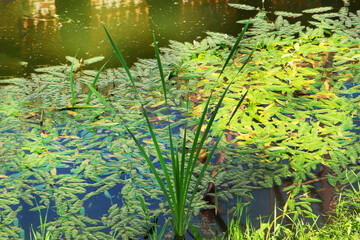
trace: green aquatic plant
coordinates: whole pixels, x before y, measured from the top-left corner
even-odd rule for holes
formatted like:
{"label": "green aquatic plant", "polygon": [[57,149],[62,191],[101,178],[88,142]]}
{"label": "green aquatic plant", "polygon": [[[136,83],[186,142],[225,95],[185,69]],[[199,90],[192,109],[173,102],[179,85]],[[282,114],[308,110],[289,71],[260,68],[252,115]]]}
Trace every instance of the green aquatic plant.
{"label": "green aquatic plant", "polygon": [[[139,149],[155,177],[163,193],[170,208],[172,215],[171,224],[175,235],[175,239],[184,239],[193,208],[192,204],[199,185],[220,141],[223,134],[218,137],[201,169],[191,193],[190,190],[194,171],[198,158],[210,131],[212,124],[231,85],[233,81],[230,82],[225,90],[222,94],[213,111],[203,134],[201,133],[205,118],[208,112],[208,107],[211,99],[211,92],[200,119],[190,151],[187,150],[187,127],[185,124],[184,134],[181,146],[175,146],[172,134],[172,127],[168,118],[168,130],[170,153],[171,169],[166,162],[166,157],[162,152],[147,113],[143,104],[141,96],[134,80],[120,52],[111,37],[106,28],[104,27],[110,42],[116,54],[127,73],[136,94],[141,101],[141,109],[146,120],[147,126],[157,153],[165,179],[162,179],[146,151],[132,131],[123,123]],[[167,96],[167,92],[164,74],[155,36],[153,38],[156,56],[166,108],[169,109]],[[233,47],[219,75],[219,78],[236,50],[245,33],[249,23],[247,23]],[[115,111],[97,91],[93,87],[88,84],[88,86],[106,107],[112,111],[113,115],[118,116]],[[246,92],[238,103],[228,123],[229,124],[232,118],[245,98]],[[247,63],[255,49],[254,48],[238,72],[240,72]],[[187,110],[189,102],[189,95],[187,95]],[[173,171],[171,176],[170,169]]]}
{"label": "green aquatic plant", "polygon": [[[255,156],[259,158],[257,162],[244,159],[249,168],[256,169],[248,178],[254,185],[270,188],[274,185],[282,185],[282,179],[291,178],[295,184],[290,186],[295,195],[307,192],[300,184],[318,178],[317,174],[321,165],[328,166],[335,174],[328,174],[327,179],[331,185],[344,184],[346,178],[344,168],[349,165],[351,169],[358,171],[357,163],[360,153],[358,137],[359,126],[356,119],[359,111],[358,99],[359,85],[359,37],[358,39],[360,12],[353,14],[342,8],[338,13],[315,14],[317,21],[310,21],[317,28],[303,27],[300,22],[292,24],[282,14],[273,22],[268,22],[267,13],[261,12],[252,20],[253,26],[246,34],[250,36],[249,45],[260,42],[259,49],[253,57],[252,61],[237,78],[243,80],[233,83],[234,92],[224,101],[218,120],[214,123],[212,132],[216,135],[226,129],[233,134],[234,138],[226,144],[219,145],[221,150],[226,153],[228,163],[220,165],[216,171],[223,174],[222,182],[218,180],[218,185],[227,186],[227,182],[231,181],[236,184],[234,171],[240,170],[243,166],[237,164],[240,153],[247,149],[252,149]],[[212,60],[205,51],[195,50],[191,51],[195,57],[186,61],[186,66],[201,65],[201,68],[188,68],[180,73],[180,77],[189,75],[193,78],[202,76],[204,67],[210,72],[215,68]],[[226,125],[228,118],[226,113],[232,109],[232,105],[242,90],[251,86],[246,97],[251,101],[245,112],[238,112],[235,118],[240,119],[239,124]],[[205,89],[210,85],[216,83],[216,78],[209,74],[208,81],[198,81],[193,84],[193,89]],[[236,41],[224,34],[211,33],[212,40],[222,44]],[[200,100],[192,112],[196,117],[200,117],[207,98]],[[246,53],[243,48],[233,65],[238,66]],[[230,199],[222,189],[217,194],[224,200]],[[237,70],[229,71],[227,78],[233,78]],[[318,13],[331,9],[327,8],[310,11]],[[221,91],[214,93],[217,97],[221,97]],[[201,48],[207,43],[203,40]],[[226,82],[220,88],[226,88]]]}
{"label": "green aquatic plant", "polygon": [[[282,185],[282,179],[294,179],[294,183],[288,188],[294,196],[304,195],[307,191],[308,179],[317,179],[318,166],[327,165],[333,172],[325,176],[331,185],[336,186],[357,181],[359,169],[358,164],[360,149],[355,121],[359,112],[359,67],[359,15],[343,10],[338,13],[320,13],[328,9],[319,9],[315,11],[304,11],[303,15],[314,13],[314,29],[297,24],[290,24],[286,19],[289,14],[277,13],[279,17],[272,23],[261,13],[251,21],[255,24],[246,33],[247,37],[219,79],[218,75],[225,60],[237,39],[221,33],[209,33],[208,37],[192,43],[170,42],[170,47],[163,50],[161,59],[167,90],[168,105],[173,109],[185,112],[182,102],[189,91],[192,116],[187,118],[189,129],[199,121],[210,91],[215,87],[208,109],[213,109],[228,83],[226,79],[235,79],[212,125],[209,140],[203,144],[207,151],[215,141],[210,141],[224,131],[231,113],[242,96],[249,89],[245,100],[250,102],[240,106],[245,112],[239,111],[233,118],[230,130],[236,133],[231,141],[219,141],[218,150],[226,155],[225,161],[218,165],[209,164],[200,185],[202,189],[210,183],[214,184],[219,202],[232,202],[234,196],[255,187],[270,187],[275,184]],[[137,197],[141,195],[147,200],[164,198],[160,187],[126,129],[123,125],[113,121],[96,96],[90,96],[92,106],[79,107],[89,99],[87,83],[100,92],[129,125],[138,139],[145,139],[145,143],[151,144],[143,130],[146,121],[124,68],[107,69],[102,72],[83,69],[74,75],[73,88],[76,98],[76,107],[72,107],[72,96],[69,78],[70,66],[63,65],[38,69],[27,79],[11,79],[8,86],[0,86],[0,115],[0,213],[0,239],[21,239],[23,232],[18,223],[22,213],[21,202],[34,206],[33,197],[40,198],[47,205],[53,205],[58,217],[48,220],[47,226],[54,238],[77,239],[136,239],[154,225],[148,221],[159,215],[172,213],[163,201],[155,208],[148,207],[148,219]],[[141,59],[129,70],[144,99],[146,111],[152,113],[150,121],[158,127],[156,118],[167,119],[169,114],[172,127],[183,126],[185,120],[165,112],[167,108],[164,103],[157,59]],[[296,225],[297,236],[314,229],[304,225],[301,229],[301,213],[309,209],[296,204],[303,201],[295,197],[293,202],[288,204],[288,210]],[[101,218],[88,216],[93,199],[106,196],[108,191],[114,204],[107,209]],[[348,229],[356,232],[358,224],[356,215],[350,220],[344,211],[340,234],[347,234]],[[156,132],[163,156],[169,153],[167,127]],[[194,215],[203,207],[214,208],[204,204],[199,190],[192,205]],[[237,77],[236,74],[258,40],[261,44],[250,61]],[[329,225],[322,239],[331,239],[329,235],[336,236],[336,227]],[[188,130],[186,146],[190,149],[195,132]],[[146,145],[146,153],[153,156],[157,154],[153,147]],[[181,139],[182,132],[172,134],[173,139]],[[194,177],[188,191],[193,191],[196,180]],[[199,173],[203,164],[198,164],[193,172]],[[170,177],[173,182],[172,166],[168,164]],[[162,180],[166,179],[161,169],[157,169]],[[178,156],[181,163],[181,144]],[[330,50],[337,54],[324,54]],[[355,94],[353,99],[344,97]],[[124,186],[115,194],[119,185]],[[110,229],[110,233],[104,233],[104,229]],[[162,235],[158,228],[157,237]],[[349,174],[348,170],[353,170],[354,174]]]}
{"label": "green aquatic plant", "polygon": [[74,60],[71,64],[70,71],[70,85],[72,100],[72,106],[75,106],[76,102],[75,96],[74,85],[73,68],[74,70]]}
{"label": "green aquatic plant", "polygon": [[245,234],[248,234],[252,226],[250,220],[247,215],[246,217],[245,232],[244,234],[241,225],[241,219],[243,215],[244,210],[247,210],[248,205],[252,202],[248,201],[243,203],[239,198],[237,199],[236,208],[232,218],[231,219],[230,224],[228,228],[228,232],[222,237],[222,239],[235,240],[239,240],[243,238]]}
{"label": "green aquatic plant", "polygon": [[38,204],[36,202],[37,209],[39,213],[40,229],[40,233],[35,231],[31,225],[31,227],[30,240],[50,240],[52,239],[52,235],[50,231],[47,231],[47,220],[49,207],[47,207],[46,213],[43,220],[41,210]]}
{"label": "green aquatic plant", "polygon": [[[243,203],[237,200],[237,206],[229,225],[228,234],[221,239],[236,240],[248,240],[252,239],[256,240],[295,239],[299,239],[303,240],[310,239],[315,239],[322,240],[343,238],[344,239],[359,239],[360,235],[359,212],[360,207],[359,181],[356,189],[352,183],[352,179],[347,181],[351,188],[338,192],[338,202],[334,208],[328,220],[322,227],[318,226],[319,217],[315,217],[310,221],[305,219],[307,214],[303,210],[310,209],[309,201],[302,198],[294,199],[294,195],[290,194],[285,204],[282,209],[277,208],[275,203],[273,216],[266,221],[259,220],[259,224],[253,224],[246,215],[246,223],[242,225],[241,220],[244,210],[248,210],[250,202]],[[291,206],[295,200],[297,201],[295,211]],[[293,214],[298,212],[298,215]]]}
{"label": "green aquatic plant", "polygon": [[[100,57],[96,57],[84,60],[82,59],[79,60],[75,58],[77,57],[66,56],[66,59],[71,62],[70,70],[69,74],[70,80],[70,86],[72,98],[72,106],[74,107],[76,103],[74,85],[74,73],[78,72],[83,66],[95,63],[103,60],[105,58],[101,56]],[[100,68],[100,69],[94,79],[92,86],[95,87],[95,86],[100,74],[106,65],[108,61]],[[87,103],[90,101],[91,94],[92,92],[90,91],[88,96]]]}
{"label": "green aquatic plant", "polygon": [[[103,65],[97,73],[93,81],[92,86],[94,89],[96,85],[99,77],[101,73],[105,67],[108,62],[111,60],[109,59],[108,61],[103,64]],[[90,101],[91,95],[92,95],[92,91],[89,91],[88,97],[86,101],[87,105]]]}
{"label": "green aquatic plant", "polygon": [[146,226],[147,234],[151,240],[159,240],[163,239],[163,237],[169,223],[170,223],[170,219],[166,220],[165,224],[162,227],[160,233],[158,233],[158,227],[157,222],[158,218],[156,215],[155,218],[154,223],[150,224],[148,223],[152,221],[150,221],[149,212],[146,206],[146,204],[142,196],[138,196],[138,198],[140,202],[141,207],[145,214],[147,224]]}
{"label": "green aquatic plant", "polygon": [[85,66],[98,62],[102,61],[105,57],[101,56],[91,58],[84,60],[81,58],[79,61],[76,57],[66,56],[66,59],[71,62],[71,65],[73,65],[73,69],[69,71],[76,72],[77,72],[84,66]]}

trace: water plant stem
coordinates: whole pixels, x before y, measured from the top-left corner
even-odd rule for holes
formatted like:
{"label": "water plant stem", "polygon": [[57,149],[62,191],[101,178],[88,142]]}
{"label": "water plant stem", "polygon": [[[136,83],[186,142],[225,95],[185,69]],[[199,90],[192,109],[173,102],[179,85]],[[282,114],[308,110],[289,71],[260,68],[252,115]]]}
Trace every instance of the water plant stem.
{"label": "water plant stem", "polygon": [[[155,177],[163,193],[170,208],[172,215],[171,224],[175,235],[175,239],[185,239],[185,234],[193,208],[192,204],[199,185],[222,137],[223,133],[218,137],[201,169],[193,188],[192,193],[189,193],[193,175],[198,158],[208,136],[212,125],[221,106],[222,102],[230,87],[233,81],[230,81],[225,90],[222,94],[207,123],[204,133],[201,133],[202,126],[205,124],[205,120],[214,89],[212,89],[209,96],[199,122],[192,145],[191,149],[189,154],[186,147],[187,137],[187,126],[185,123],[183,140],[180,146],[174,146],[174,143],[170,121],[168,121],[168,131],[170,150],[171,167],[173,172],[171,177],[169,170],[170,170],[165,161],[165,156],[161,150],[145,109],[143,100],[128,67],[121,54],[104,25],[104,29],[113,48],[115,53],[123,66],[131,82],[137,96],[140,100],[141,106],[141,110],[144,116],[162,169],[164,173],[165,179],[162,179],[147,153],[135,135],[126,125],[123,120],[122,122],[127,129]],[[162,86],[163,94],[166,106],[168,108],[166,84],[160,57],[159,51],[155,37],[153,36],[156,57]],[[250,22],[248,22],[239,36],[228,57],[219,75],[218,80],[235,52],[247,29]],[[113,114],[116,115],[115,111],[93,87],[88,84],[88,86],[106,107],[110,109]],[[228,123],[229,124],[236,111],[244,100],[246,91],[239,102]],[[239,71],[239,73],[246,64],[255,50],[255,47]],[[189,93],[187,99],[187,110],[189,107]]]}

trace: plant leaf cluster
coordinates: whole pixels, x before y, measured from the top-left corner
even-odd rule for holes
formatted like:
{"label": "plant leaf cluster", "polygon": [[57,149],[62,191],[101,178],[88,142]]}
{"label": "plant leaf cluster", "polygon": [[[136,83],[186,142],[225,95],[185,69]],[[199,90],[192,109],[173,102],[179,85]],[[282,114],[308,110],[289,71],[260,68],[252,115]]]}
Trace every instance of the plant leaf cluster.
{"label": "plant leaf cluster", "polygon": [[[359,130],[359,30],[360,13],[351,13],[344,9],[337,13],[325,13],[329,8],[302,12],[314,15],[313,28],[302,26],[300,22],[292,24],[285,18],[294,16],[279,12],[275,22],[269,22],[264,11],[251,20],[252,26],[219,79],[220,72],[237,38],[222,33],[208,33],[208,37],[199,42],[188,43],[170,42],[170,47],[162,50],[163,79],[166,85],[167,106],[165,102],[157,59],[142,59],[129,69],[153,127],[162,153],[170,157],[167,123],[177,130],[173,132],[174,144],[181,143],[184,132],[188,88],[192,118],[188,118],[187,130],[196,127],[205,108],[205,101],[214,89],[209,105],[211,111],[230,81],[234,81],[222,104],[202,151],[205,157],[217,137],[224,132],[230,137],[219,142],[219,151],[226,154],[225,161],[218,163],[211,161],[200,185],[201,190],[194,198],[195,215],[205,203],[201,198],[209,184],[216,186],[216,197],[225,201],[232,200],[235,194],[245,195],[247,190],[256,187],[270,187],[281,184],[283,179],[292,179],[294,183],[291,187],[293,196],[306,192],[310,186],[304,183],[310,179],[315,179],[320,167],[325,166],[332,170],[327,179],[334,186],[357,181],[359,177],[358,164],[360,149],[358,136]],[[149,135],[139,100],[124,68],[93,71],[80,69],[76,72],[66,70],[71,68],[65,65],[39,69],[28,79],[13,79],[6,81],[12,84],[0,88],[0,192],[0,239],[18,239],[24,236],[24,223],[19,222],[24,203],[32,206],[31,211],[37,213],[36,200],[42,210],[50,206],[46,227],[54,238],[103,239],[133,239],[146,234],[153,218],[170,214],[163,193],[154,180],[151,172],[124,125],[112,122],[112,115],[94,94],[89,97],[89,83],[97,90],[130,128],[152,161],[161,179],[165,176]],[[108,199],[101,217],[92,216],[93,207],[100,196]],[[291,206],[309,209],[306,199],[294,198]],[[188,131],[185,146],[190,149],[196,138],[195,131]],[[258,47],[247,67],[236,75],[257,43]],[[246,97],[237,114],[231,114],[246,91]],[[194,174],[201,174],[201,168],[195,165]],[[139,196],[144,199],[144,205],[139,204]],[[188,189],[193,189],[195,185],[192,181]],[[145,213],[143,205],[149,207]]]}
{"label": "plant leaf cluster", "polygon": [[[226,128],[233,137],[219,145],[228,156],[227,162],[222,167],[215,166],[218,175],[224,170],[222,181],[218,182],[220,189],[226,191],[230,181],[235,186],[234,176],[228,173],[240,171],[245,168],[254,169],[248,178],[253,184],[268,188],[274,184],[281,185],[282,179],[292,179],[294,183],[288,190],[293,189],[295,195],[300,191],[306,191],[311,186],[301,184],[311,179],[316,179],[320,168],[324,165],[333,171],[326,176],[333,186],[347,183],[345,176],[348,171],[358,169],[359,149],[359,123],[358,119],[359,109],[359,54],[358,21],[360,13],[352,14],[344,8],[338,13],[334,13],[330,16],[325,13],[314,29],[301,26],[299,22],[291,24],[280,14],[274,22],[269,22],[265,12],[261,12],[252,20],[253,26],[247,34],[250,38],[246,39],[238,53],[238,57],[233,61],[221,81],[217,80],[220,62],[225,56],[221,53],[228,51],[226,39],[231,43],[234,39],[229,39],[226,34],[210,33],[210,37],[197,44],[202,47],[196,52],[192,51],[192,57],[183,63],[183,70],[179,77],[187,78],[197,91],[194,95],[194,116],[199,116],[206,103],[200,99],[209,97],[210,89],[216,86],[213,98],[217,99],[226,86],[228,79],[235,79],[231,91],[224,100],[219,116],[213,125],[213,136],[220,135]],[[237,113],[230,127],[226,126],[234,104],[245,90],[249,91],[242,107],[243,111]],[[244,70],[237,76],[236,68],[244,62],[249,51],[247,47],[256,42],[260,42],[258,51],[254,51],[254,57]],[[204,49],[211,49],[214,39],[219,40],[218,45],[222,46],[215,55]],[[250,152],[252,148],[253,153],[248,155],[249,159],[245,160],[238,153]],[[225,195],[218,191],[218,195],[226,199]],[[257,162],[251,160],[261,158]],[[351,24],[344,23],[351,20]],[[356,181],[357,177],[350,180]],[[322,11],[326,9],[313,10]]]}

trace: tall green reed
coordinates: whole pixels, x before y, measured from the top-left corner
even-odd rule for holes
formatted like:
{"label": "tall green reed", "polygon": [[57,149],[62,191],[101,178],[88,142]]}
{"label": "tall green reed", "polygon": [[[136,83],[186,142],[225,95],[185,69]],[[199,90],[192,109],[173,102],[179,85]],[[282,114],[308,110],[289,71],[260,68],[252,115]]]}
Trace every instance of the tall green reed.
{"label": "tall green reed", "polygon": [[[171,165],[166,164],[165,157],[160,148],[153,128],[150,123],[144,104],[143,100],[128,67],[119,50],[115,44],[105,26],[103,27],[116,55],[124,68],[139,99],[141,104],[141,110],[144,116],[164,175],[165,179],[161,178],[158,171],[155,167],[146,151],[132,131],[127,126],[122,119],[102,96],[89,84],[87,84],[90,89],[111,112],[124,124],[151,170],[155,177],[165,197],[170,209],[172,215],[171,224],[176,239],[185,239],[186,229],[191,225],[189,221],[193,209],[192,205],[199,185],[221,139],[223,134],[220,135],[217,139],[201,168],[201,170],[193,187],[193,191],[189,193],[190,188],[197,160],[208,136],[212,125],[224,98],[234,80],[231,80],[216,105],[209,119],[204,132],[201,132],[202,127],[209,109],[209,105],[214,89],[210,93],[196,130],[193,142],[189,152],[186,146],[187,138],[187,125],[185,124],[184,134],[181,146],[175,146],[172,134],[172,128],[168,117],[168,130]],[[159,52],[155,37],[153,36],[155,51],[166,108],[169,109],[165,79]],[[230,53],[219,75],[219,79],[225,68],[236,51],[248,27],[248,22],[239,36]],[[245,93],[237,105],[228,122],[229,124],[248,92]],[[248,62],[256,48],[254,48],[238,72],[239,73]],[[188,93],[187,104],[187,109],[189,109],[189,95]],[[172,174],[169,173],[171,166]]]}
{"label": "tall green reed", "polygon": [[71,63],[70,72],[70,86],[72,98],[72,106],[75,106],[76,102],[75,96],[74,83],[73,72],[74,62]]}
{"label": "tall green reed", "polygon": [[44,219],[42,217],[41,210],[39,206],[36,201],[36,203],[38,212],[39,212],[40,229],[40,233],[34,231],[33,227],[31,227],[30,240],[39,240],[37,239],[46,240],[50,240],[52,239],[52,235],[51,232],[47,231],[46,227],[49,207],[47,207],[46,213]]}
{"label": "tall green reed", "polygon": [[[101,73],[107,64],[111,59],[111,58],[107,61],[106,61],[97,73],[93,81],[92,86],[94,88],[95,88],[96,84]],[[92,91],[89,91],[87,101],[86,99],[86,103],[87,105],[90,101],[91,95],[92,95]]]}
{"label": "tall green reed", "polygon": [[[74,84],[74,67],[75,61],[73,60],[71,61],[70,72],[70,76],[69,74],[70,82],[70,87],[72,98],[72,106],[74,107],[76,103],[75,93]],[[74,58],[75,60],[77,56],[77,55],[79,51],[80,50],[78,50]]]}

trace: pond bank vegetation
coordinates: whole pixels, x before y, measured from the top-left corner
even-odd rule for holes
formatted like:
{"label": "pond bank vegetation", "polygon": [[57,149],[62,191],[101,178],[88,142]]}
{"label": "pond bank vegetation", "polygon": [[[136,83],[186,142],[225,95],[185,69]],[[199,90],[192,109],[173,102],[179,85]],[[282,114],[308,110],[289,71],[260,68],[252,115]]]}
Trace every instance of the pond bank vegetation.
{"label": "pond bank vegetation", "polygon": [[[224,98],[210,129],[206,130],[206,121],[201,129],[209,134],[199,152],[198,162],[188,187],[194,209],[191,216],[198,216],[203,209],[214,210],[215,214],[226,214],[218,202],[237,202],[229,210],[229,229],[227,237],[218,228],[200,232],[201,221],[182,222],[196,239],[207,238],[250,239],[336,239],[340,235],[348,239],[357,239],[359,230],[359,188],[355,185],[359,180],[359,145],[360,11],[355,14],[344,8],[334,14],[328,7],[303,12],[313,15],[312,28],[302,26],[299,22],[291,24],[286,18],[297,18],[293,13],[278,12],[275,22],[268,21],[266,13],[261,11],[250,22],[250,26],[233,57],[228,59],[237,38],[219,33],[208,33],[208,37],[199,42],[187,43],[171,42],[158,59],[141,59],[131,68],[107,69],[99,72],[82,69],[73,73],[73,66],[56,66],[40,68],[27,79],[7,79],[8,85],[0,87],[0,180],[0,238],[5,239],[18,239],[30,236],[30,223],[27,217],[32,213],[47,213],[46,232],[51,232],[51,239],[135,239],[149,235],[156,239],[156,223],[165,223],[172,211],[164,196],[164,189],[153,177],[154,167],[160,179],[170,178],[164,187],[171,185],[171,176],[176,169],[169,159],[175,159],[169,140],[169,122],[174,145],[191,150],[196,144],[199,136],[195,131],[208,104],[211,113],[227,86],[232,82],[228,93]],[[249,220],[240,222],[246,208],[251,205],[251,190],[274,187],[282,189],[273,216],[258,226],[252,225]],[[326,223],[316,223],[320,216],[313,210],[319,206],[331,213]],[[216,157],[210,161],[205,172],[200,171],[214,144],[219,146]],[[321,183],[330,194],[322,198],[317,195],[314,183]],[[164,238],[174,238],[174,232],[168,229],[160,234]],[[109,108],[113,109],[126,125],[116,122]],[[89,86],[95,82],[98,93],[89,96]],[[147,122],[154,128],[154,133],[150,135]],[[196,178],[204,174],[197,188]],[[167,88],[165,102],[161,89]],[[144,147],[137,149],[134,139]],[[241,68],[251,54],[247,67]],[[158,151],[166,158],[159,159]],[[187,95],[190,109],[189,114],[187,108]],[[144,152],[150,159],[143,160]],[[228,60],[227,68],[223,69],[224,63]],[[227,136],[218,140],[221,133]],[[151,140],[156,135],[157,144]],[[130,74],[135,82],[129,81]],[[104,107],[105,98],[108,106]]]}

